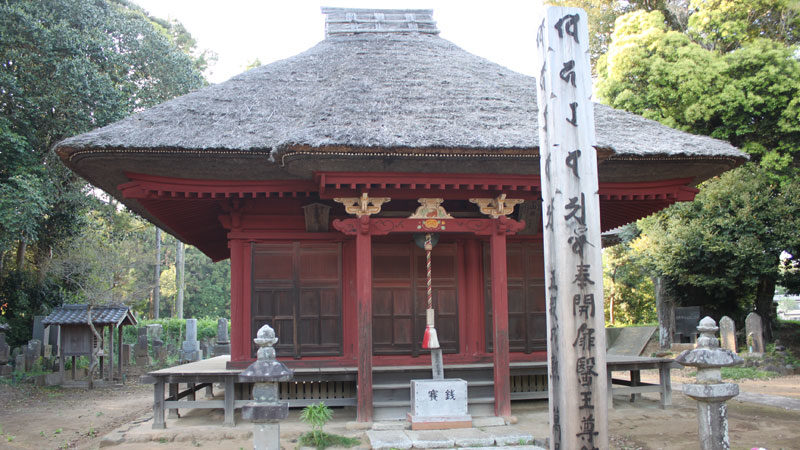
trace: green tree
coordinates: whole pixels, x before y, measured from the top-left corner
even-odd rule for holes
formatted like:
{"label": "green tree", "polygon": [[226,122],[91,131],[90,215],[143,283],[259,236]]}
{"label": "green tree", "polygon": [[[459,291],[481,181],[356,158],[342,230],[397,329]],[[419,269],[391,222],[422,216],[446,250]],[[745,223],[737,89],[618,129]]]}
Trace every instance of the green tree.
{"label": "green tree", "polygon": [[[797,285],[797,272],[781,270],[781,256],[784,251],[797,256],[800,243],[800,181],[777,182],[767,175],[764,168],[751,163],[722,175],[717,179],[705,183],[694,202],[675,204],[662,213],[639,221],[644,233],[633,244],[634,248],[644,254],[657,272],[668,275],[673,282],[680,287],[683,304],[702,305],[711,312],[730,315],[741,320],[752,304],[765,321],[768,337],[770,325],[773,319],[772,302],[776,284]],[[796,259],[790,256],[786,264],[795,264]]]}
{"label": "green tree", "polygon": [[4,293],[0,303],[8,303],[7,321],[25,317],[29,323],[34,313],[41,313],[49,302],[33,303],[24,299],[38,298],[39,294],[12,292],[5,285],[41,291],[51,284],[59,285],[59,280],[49,280],[47,271],[52,255],[57,254],[83,231],[92,202],[86,185],[60,163],[50,149],[59,140],[118,120],[135,111],[164,101],[206,84],[198,69],[203,64],[182,50],[194,49],[194,42],[185,40],[188,32],[174,24],[164,27],[134,4],[121,0],[8,0],[0,4],[0,163],[0,220],[0,292]]}
{"label": "green tree", "polygon": [[614,107],[627,110],[683,130],[727,140],[746,151],[776,175],[788,176],[793,173],[800,149],[800,67],[795,48],[783,42],[759,37],[746,41],[737,40],[736,48],[726,53],[718,51],[719,47],[727,48],[733,44],[715,46],[710,50],[692,36],[708,36],[709,32],[699,33],[693,25],[705,12],[706,3],[700,3],[700,7],[690,20],[688,31],[683,33],[668,29],[660,12],[635,11],[617,19],[610,50],[598,60],[599,80],[597,90],[601,100]]}
{"label": "green tree", "polygon": [[[796,178],[800,164],[800,63],[797,45],[800,40],[800,3],[796,0],[688,0],[686,21],[677,20],[683,7],[680,1],[630,3],[627,11],[616,19],[607,51],[597,59],[597,95],[604,103],[642,115],[682,130],[727,140],[750,154],[754,163],[703,185],[704,191],[692,205],[676,205],[642,223],[643,235],[631,245],[634,252],[639,246],[653,263],[659,285],[681,297],[680,301],[735,315],[754,307],[767,321],[767,339],[772,314],[770,305],[776,281],[790,285],[796,282],[795,257],[783,262],[778,258],[783,250],[796,255],[796,237],[783,226],[795,226]],[[589,8],[590,20],[608,21],[608,11],[598,13]],[[583,0],[566,3],[594,2]]]}
{"label": "green tree", "polygon": [[622,228],[619,233],[620,243],[603,249],[603,282],[606,318],[606,322],[611,325],[634,325],[654,322],[656,318],[654,288],[651,279],[651,271],[647,258],[642,254],[631,248],[631,243],[637,236],[639,231],[635,223]]}

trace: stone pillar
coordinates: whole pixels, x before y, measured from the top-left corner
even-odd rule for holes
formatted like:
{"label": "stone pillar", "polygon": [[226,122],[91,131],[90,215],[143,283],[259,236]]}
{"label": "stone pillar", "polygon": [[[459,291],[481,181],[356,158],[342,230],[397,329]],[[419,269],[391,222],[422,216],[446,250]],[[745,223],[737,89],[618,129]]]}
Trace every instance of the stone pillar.
{"label": "stone pillar", "polygon": [[200,344],[197,339],[197,319],[186,319],[186,340],[183,342],[180,354],[180,362],[193,362],[202,359],[202,352],[200,349]]}
{"label": "stone pillar", "polygon": [[722,348],[729,350],[736,353],[735,323],[731,318],[727,316],[723,316],[720,321],[719,327],[720,329],[720,339]]}
{"label": "stone pillar", "polygon": [[293,372],[282,363],[276,360],[274,346],[278,339],[271,327],[265,325],[260,328],[254,341],[258,347],[257,360],[242,372],[239,376],[239,383],[255,383],[253,390],[253,401],[245,405],[242,409],[242,418],[253,422],[254,426],[253,437],[254,450],[281,450],[279,420],[284,419],[288,416],[288,403],[279,401],[278,383],[282,381],[290,381],[293,377]]}
{"label": "stone pillar", "polygon": [[10,346],[7,344],[4,331],[5,331],[5,328],[0,329],[0,376],[10,375],[13,370],[11,366],[8,363],[10,359]]}
{"label": "stone pillar", "polygon": [[219,318],[218,321],[216,343],[213,348],[214,356],[222,355],[231,354],[231,347],[228,330],[228,323],[227,319],[223,318]]}
{"label": "stone pillar", "polygon": [[754,312],[751,312],[746,318],[745,324],[747,340],[747,352],[760,355],[764,353],[765,349],[764,347],[763,326],[761,316]]}
{"label": "stone pillar", "polygon": [[135,346],[135,355],[136,365],[141,367],[150,366],[150,361],[148,343],[148,327],[139,327],[138,332],[137,342]]}
{"label": "stone pillar", "polygon": [[675,360],[680,364],[697,368],[697,384],[684,384],[684,394],[698,401],[698,413],[699,435],[701,450],[728,450],[730,446],[728,434],[727,409],[725,402],[739,393],[739,385],[732,383],[722,383],[720,367],[739,365],[744,361],[730,350],[719,348],[719,342],[716,336],[717,327],[715,321],[709,317],[704,317],[697,328],[700,333],[695,349],[682,352]]}

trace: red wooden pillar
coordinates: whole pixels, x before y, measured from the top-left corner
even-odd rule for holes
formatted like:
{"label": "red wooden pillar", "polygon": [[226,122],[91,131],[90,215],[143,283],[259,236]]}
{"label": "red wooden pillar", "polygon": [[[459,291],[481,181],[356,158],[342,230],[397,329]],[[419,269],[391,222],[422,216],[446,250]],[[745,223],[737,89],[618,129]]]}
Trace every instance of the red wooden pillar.
{"label": "red wooden pillar", "polygon": [[495,415],[501,417],[509,417],[511,413],[510,403],[509,354],[507,268],[506,239],[506,229],[498,219],[494,232],[490,236],[491,282],[491,289],[494,341],[493,364],[495,407]]}
{"label": "red wooden pillar", "polygon": [[250,297],[248,287],[250,283],[247,278],[250,274],[250,267],[244,259],[249,252],[247,248],[248,243],[241,240],[229,240],[231,268],[231,362],[241,362],[251,359],[250,350],[251,346],[250,325],[249,321],[250,313]]}
{"label": "red wooden pillar", "polygon": [[358,229],[356,233],[356,277],[358,361],[358,381],[357,392],[358,398],[357,421],[362,422],[372,422],[373,411],[372,374],[372,284],[372,266],[370,225],[368,216],[361,216],[358,220]]}

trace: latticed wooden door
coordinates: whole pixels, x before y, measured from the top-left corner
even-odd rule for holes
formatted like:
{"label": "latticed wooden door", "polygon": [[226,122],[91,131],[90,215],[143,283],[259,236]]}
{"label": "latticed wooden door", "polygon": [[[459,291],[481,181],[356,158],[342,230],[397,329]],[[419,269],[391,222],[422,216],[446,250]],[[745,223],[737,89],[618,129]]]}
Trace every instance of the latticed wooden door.
{"label": "latticed wooden door", "polygon": [[[533,351],[546,350],[545,284],[543,262],[543,251],[540,243],[526,242],[507,242],[507,252],[509,347],[510,351],[529,353]],[[484,255],[486,330],[487,351],[492,352],[493,339],[490,264],[488,248],[484,248]]]}
{"label": "latticed wooden door", "polygon": [[252,329],[256,330],[266,323],[274,328],[279,340],[275,348],[279,356],[322,356],[341,355],[342,348],[341,245],[337,243],[308,243],[294,242],[282,244],[254,244],[252,251],[252,275],[253,279],[252,306]]}
{"label": "latticed wooden door", "polygon": [[[416,356],[422,352],[421,343],[425,325],[425,313],[427,306],[425,252],[412,242],[399,243],[373,243],[373,354],[400,354]],[[440,344],[445,353],[454,353],[458,352],[458,312],[457,245],[450,243],[441,243],[435,247],[432,255],[433,303],[436,313],[436,326]]]}

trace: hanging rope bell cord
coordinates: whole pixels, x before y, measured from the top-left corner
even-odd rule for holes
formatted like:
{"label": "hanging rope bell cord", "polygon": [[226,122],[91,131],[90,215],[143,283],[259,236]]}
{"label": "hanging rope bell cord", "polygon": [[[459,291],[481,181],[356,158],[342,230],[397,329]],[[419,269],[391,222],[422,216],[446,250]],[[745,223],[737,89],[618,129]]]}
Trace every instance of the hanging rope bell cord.
{"label": "hanging rope bell cord", "polygon": [[425,236],[425,241],[424,248],[426,252],[427,286],[427,296],[426,327],[423,338],[422,348],[427,349],[439,349],[439,343],[434,323],[434,312],[432,300],[432,286],[431,263],[431,254],[433,246],[431,239],[431,234],[427,233]]}

